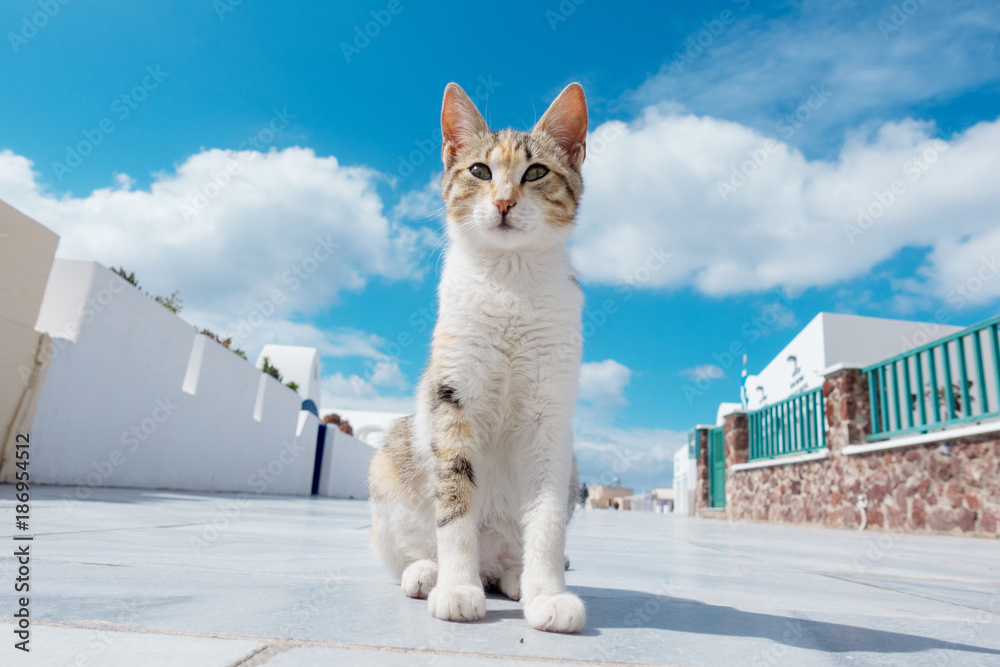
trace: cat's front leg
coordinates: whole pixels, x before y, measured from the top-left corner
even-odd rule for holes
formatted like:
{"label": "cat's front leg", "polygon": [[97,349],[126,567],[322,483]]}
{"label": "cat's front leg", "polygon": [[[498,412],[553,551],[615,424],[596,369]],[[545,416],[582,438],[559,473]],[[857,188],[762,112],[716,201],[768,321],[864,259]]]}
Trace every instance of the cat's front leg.
{"label": "cat's front leg", "polygon": [[566,592],[564,573],[565,569],[565,531],[569,516],[568,497],[573,467],[571,430],[568,424],[540,428],[530,451],[538,454],[532,466],[533,473],[530,480],[527,510],[524,516],[524,561],[521,582],[521,597],[527,622],[535,629],[552,632],[575,633],[583,629],[586,617],[584,605],[577,595]]}
{"label": "cat's front leg", "polygon": [[450,621],[476,621],[485,617],[485,596],[479,572],[478,517],[478,503],[474,466],[474,436],[472,424],[460,405],[454,391],[448,387],[438,389],[431,416],[433,452],[435,458],[436,528],[439,567],[437,583],[428,596],[428,603],[431,614],[437,618]]}

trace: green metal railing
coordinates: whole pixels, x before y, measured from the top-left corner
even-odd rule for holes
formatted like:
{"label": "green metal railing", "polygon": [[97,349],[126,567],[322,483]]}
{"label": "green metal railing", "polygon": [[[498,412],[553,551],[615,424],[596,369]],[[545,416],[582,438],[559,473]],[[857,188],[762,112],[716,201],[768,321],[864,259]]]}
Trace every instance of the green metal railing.
{"label": "green metal railing", "polygon": [[723,427],[717,427],[709,430],[708,441],[709,494],[709,507],[714,508],[725,508],[725,469],[724,446],[725,435]]}
{"label": "green metal railing", "polygon": [[979,324],[865,368],[869,386],[872,434],[866,439],[877,440],[907,433],[923,433],[946,425],[977,421],[1000,415],[1000,340],[998,334],[999,316]]}
{"label": "green metal railing", "polygon": [[748,461],[771,458],[788,454],[812,452],[826,447],[826,434],[823,397],[821,388],[815,388],[752,412],[748,413],[749,445]]}

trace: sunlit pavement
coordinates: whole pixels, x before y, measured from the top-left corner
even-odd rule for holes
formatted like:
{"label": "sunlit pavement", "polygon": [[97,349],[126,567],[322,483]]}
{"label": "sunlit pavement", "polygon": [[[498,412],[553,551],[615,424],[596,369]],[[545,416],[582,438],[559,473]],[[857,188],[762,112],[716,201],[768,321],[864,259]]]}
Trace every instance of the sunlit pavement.
{"label": "sunlit pavement", "polygon": [[[29,532],[16,531],[14,488],[0,485],[0,619],[0,665],[243,665],[493,665],[515,657],[519,664],[822,665],[1000,665],[1000,541],[982,539],[847,531],[600,510],[578,511],[569,532],[567,585],[584,599],[589,613],[585,632],[571,637],[537,632],[526,626],[518,604],[496,595],[488,597],[486,619],[474,624],[447,623],[430,618],[425,602],[406,598],[395,581],[383,571],[368,546],[369,516],[366,502],[120,489],[81,490],[46,486],[32,489]],[[30,543],[30,653],[16,650],[13,617],[23,593],[14,593],[19,566],[12,553]],[[13,537],[35,535],[31,543]]]}

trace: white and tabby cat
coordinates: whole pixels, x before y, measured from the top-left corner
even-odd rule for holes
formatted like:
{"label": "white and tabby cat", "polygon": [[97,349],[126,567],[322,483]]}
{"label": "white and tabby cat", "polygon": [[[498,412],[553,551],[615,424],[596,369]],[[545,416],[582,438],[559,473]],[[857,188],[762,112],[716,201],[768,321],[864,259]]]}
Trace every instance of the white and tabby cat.
{"label": "white and tabby cat", "polygon": [[522,602],[527,622],[540,631],[579,632],[585,624],[585,609],[579,597],[566,592],[564,576],[565,531],[577,499],[577,472],[572,450],[571,418],[576,400],[580,361],[582,296],[565,245],[570,236],[583,187],[581,175],[588,121],[584,91],[578,83],[566,87],[530,133],[508,130],[493,133],[461,87],[453,83],[445,89],[442,113],[444,175],[442,181],[449,239],[439,289],[439,310],[429,363],[419,386],[416,415],[396,421],[370,466],[369,480],[374,545],[409,597],[427,598],[432,616],[451,621],[476,621],[485,616],[484,584]]}

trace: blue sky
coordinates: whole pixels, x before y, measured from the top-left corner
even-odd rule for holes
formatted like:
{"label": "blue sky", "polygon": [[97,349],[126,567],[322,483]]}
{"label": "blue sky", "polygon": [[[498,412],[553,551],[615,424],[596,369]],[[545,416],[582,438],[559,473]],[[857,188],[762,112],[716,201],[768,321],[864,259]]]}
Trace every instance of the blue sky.
{"label": "blue sky", "polygon": [[[267,342],[316,345],[324,355],[324,406],[406,411],[427,353],[441,243],[438,124],[441,94],[447,81],[462,83],[494,126],[530,127],[566,82],[583,82],[592,113],[585,196],[572,251],[588,299],[588,322],[576,441],[585,479],[608,481],[610,470],[636,488],[668,484],[671,457],[689,425],[713,421],[719,401],[738,400],[739,362],[727,366],[726,352],[734,342],[746,345],[751,373],[758,370],[819,310],[971,324],[998,312],[1000,277],[967,284],[1000,250],[1000,184],[995,157],[1000,149],[1000,6],[974,2],[730,2],[684,3],[526,2],[442,5],[412,1],[306,3],[288,8],[260,2],[88,3],[37,0],[4,2],[0,14],[5,39],[0,48],[0,196],[61,234],[60,254],[129,267],[152,294],[180,290],[186,320],[230,335],[278,289],[283,302],[240,343],[252,356]],[[701,394],[684,393],[701,377]]]}

